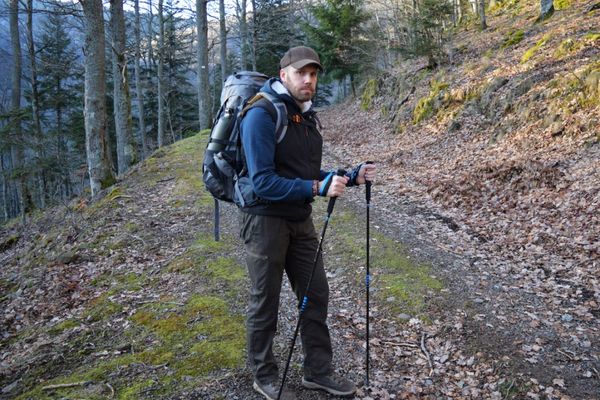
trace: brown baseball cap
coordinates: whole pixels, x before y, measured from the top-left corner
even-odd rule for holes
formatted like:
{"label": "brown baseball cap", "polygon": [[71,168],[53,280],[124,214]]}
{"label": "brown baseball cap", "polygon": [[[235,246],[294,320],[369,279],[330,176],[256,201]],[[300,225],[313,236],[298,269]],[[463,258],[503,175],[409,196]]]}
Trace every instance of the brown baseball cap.
{"label": "brown baseball cap", "polygon": [[300,69],[307,65],[313,64],[317,66],[322,72],[323,70],[318,54],[311,48],[304,46],[298,46],[289,49],[282,58],[280,62],[280,70],[290,65],[296,69]]}

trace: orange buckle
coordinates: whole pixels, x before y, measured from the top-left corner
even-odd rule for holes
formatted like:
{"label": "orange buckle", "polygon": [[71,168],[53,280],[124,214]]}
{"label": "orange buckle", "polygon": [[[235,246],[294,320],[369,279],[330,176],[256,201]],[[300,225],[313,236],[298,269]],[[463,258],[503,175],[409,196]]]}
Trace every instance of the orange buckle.
{"label": "orange buckle", "polygon": [[298,114],[296,114],[291,116],[291,120],[295,123],[301,123],[302,119],[302,117]]}

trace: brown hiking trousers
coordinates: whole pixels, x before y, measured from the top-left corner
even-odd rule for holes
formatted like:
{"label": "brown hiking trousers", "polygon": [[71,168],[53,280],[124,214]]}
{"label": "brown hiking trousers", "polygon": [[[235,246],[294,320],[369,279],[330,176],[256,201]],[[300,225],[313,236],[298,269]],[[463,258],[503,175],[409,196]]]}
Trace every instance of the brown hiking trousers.
{"label": "brown hiking trousers", "polygon": [[[268,383],[278,379],[278,368],[272,350],[273,339],[276,333],[280,295],[284,270],[298,300],[302,299],[309,279],[318,245],[317,235],[311,217],[301,221],[291,221],[278,217],[249,214],[241,212],[241,237],[245,244],[247,267],[251,283],[250,296],[247,319],[247,342],[248,360],[256,380],[262,383]],[[319,256],[308,294],[308,302],[303,315],[300,331],[304,356],[304,376],[308,378],[328,375],[332,373],[332,351],[329,331],[326,323],[329,289],[321,255]],[[289,316],[291,321],[297,321],[298,315]]]}

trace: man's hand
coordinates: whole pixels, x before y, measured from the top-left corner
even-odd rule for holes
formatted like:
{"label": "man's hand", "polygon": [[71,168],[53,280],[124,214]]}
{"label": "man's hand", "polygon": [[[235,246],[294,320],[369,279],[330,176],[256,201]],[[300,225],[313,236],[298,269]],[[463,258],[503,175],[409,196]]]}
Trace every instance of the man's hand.
{"label": "man's hand", "polygon": [[377,172],[377,168],[376,164],[366,164],[366,163],[362,165],[357,178],[356,181],[359,184],[365,184],[367,180],[368,181],[373,182],[376,178]]}
{"label": "man's hand", "polygon": [[[328,197],[337,197],[341,196],[344,192],[349,178],[345,176],[338,176],[336,175],[332,177],[331,185],[330,185],[326,195]],[[319,184],[320,191],[324,183],[322,180]]]}

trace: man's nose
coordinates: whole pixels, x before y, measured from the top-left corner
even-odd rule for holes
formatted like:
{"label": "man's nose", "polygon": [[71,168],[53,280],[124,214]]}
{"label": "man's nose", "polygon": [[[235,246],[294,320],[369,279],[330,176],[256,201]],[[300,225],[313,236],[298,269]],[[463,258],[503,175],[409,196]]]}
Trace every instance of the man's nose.
{"label": "man's nose", "polygon": [[310,74],[305,74],[303,77],[304,84],[305,83],[312,83],[314,80],[313,76]]}

